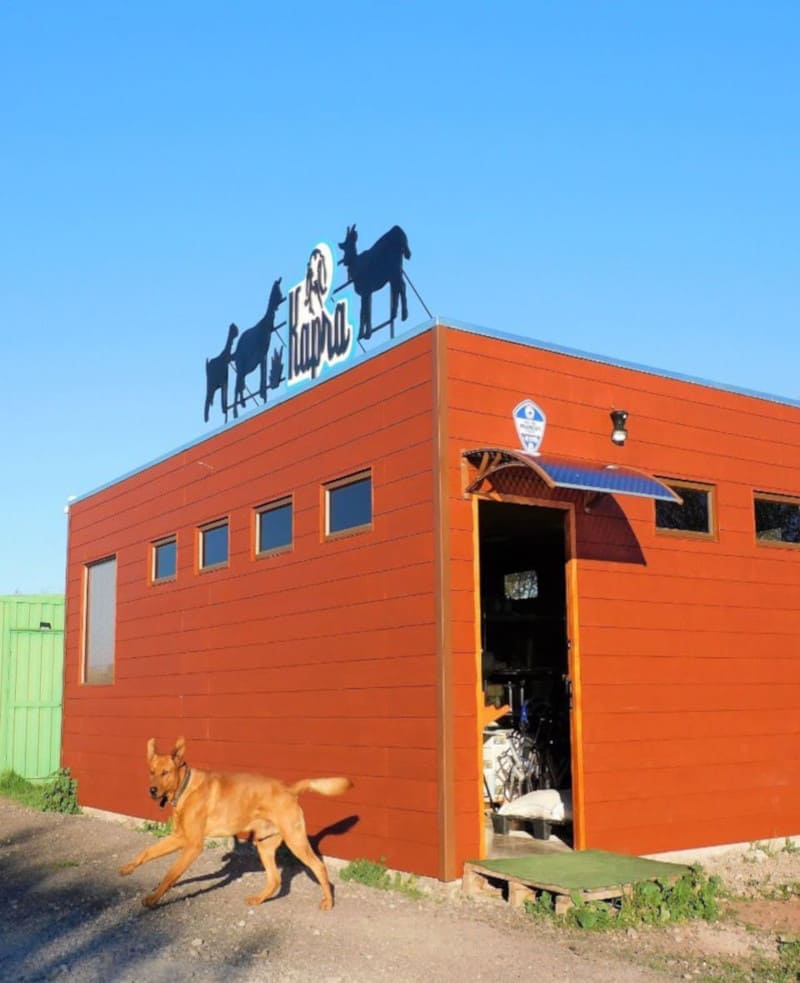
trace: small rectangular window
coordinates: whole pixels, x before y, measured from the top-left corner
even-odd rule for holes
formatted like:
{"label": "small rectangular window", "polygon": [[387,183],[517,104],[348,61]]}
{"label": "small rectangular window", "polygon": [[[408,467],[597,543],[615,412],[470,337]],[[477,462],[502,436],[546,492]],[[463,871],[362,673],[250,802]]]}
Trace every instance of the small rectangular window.
{"label": "small rectangular window", "polygon": [[223,566],[228,563],[229,547],[229,529],[227,520],[222,520],[200,528],[200,569],[206,569]]}
{"label": "small rectangular window", "polygon": [[690,482],[674,481],[667,478],[661,479],[682,498],[682,503],[655,500],[655,527],[660,533],[689,534],[698,537],[712,538],[715,534],[715,520],[713,504],[713,486]]}
{"label": "small rectangular window", "polygon": [[176,578],[177,562],[177,544],[175,536],[152,544],[152,578],[154,582],[172,579]]}
{"label": "small rectangular window", "polygon": [[756,491],[754,499],[755,527],[757,541],[762,544],[783,544],[796,545],[800,544],[800,500]]}
{"label": "small rectangular window", "polygon": [[89,684],[111,684],[114,680],[116,603],[116,556],[87,565],[86,571],[84,662],[84,683]]}
{"label": "small rectangular window", "polygon": [[292,525],[293,519],[292,499],[288,498],[262,506],[256,510],[256,553],[259,555],[287,549],[291,547],[293,539]]}
{"label": "small rectangular window", "polygon": [[372,488],[371,473],[363,472],[325,486],[326,523],[325,528],[327,536],[352,530],[369,528],[372,521]]}

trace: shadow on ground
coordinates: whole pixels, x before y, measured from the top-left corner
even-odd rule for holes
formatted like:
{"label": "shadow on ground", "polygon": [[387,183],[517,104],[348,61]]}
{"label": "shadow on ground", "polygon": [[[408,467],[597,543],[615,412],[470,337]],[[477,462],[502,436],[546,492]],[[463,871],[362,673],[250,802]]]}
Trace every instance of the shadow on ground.
{"label": "shadow on ground", "polygon": [[[145,910],[138,902],[164,872],[164,864],[156,862],[142,869],[151,875],[144,883],[141,877],[120,878],[117,867],[141,849],[143,833],[116,827],[108,831],[87,823],[79,848],[74,834],[84,820],[80,817],[60,817],[53,831],[54,818],[0,801],[0,841],[3,856],[0,901],[4,911],[4,937],[0,952],[0,979],[37,980],[60,976],[83,979],[171,981],[195,964],[191,957],[213,958],[217,967],[225,966],[226,978],[234,978],[249,967],[263,967],[269,952],[281,944],[280,927],[264,919],[234,920],[229,904],[213,910],[217,939],[192,939],[197,933],[194,899],[226,886],[246,875],[263,869],[251,844],[238,844],[222,857],[222,868],[208,869],[217,862],[218,851],[206,852],[195,864],[202,872],[184,877],[156,910]],[[314,878],[287,850],[278,856],[282,874],[281,898],[291,893],[293,880],[301,874]],[[316,851],[324,838],[347,830],[358,819],[350,817],[310,838]],[[246,926],[236,933],[232,925]]]}

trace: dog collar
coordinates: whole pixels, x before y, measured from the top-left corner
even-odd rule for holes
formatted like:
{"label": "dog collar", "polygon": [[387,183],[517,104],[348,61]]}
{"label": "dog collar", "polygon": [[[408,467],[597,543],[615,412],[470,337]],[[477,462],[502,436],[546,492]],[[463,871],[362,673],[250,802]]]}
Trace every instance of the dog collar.
{"label": "dog collar", "polygon": [[173,808],[177,806],[179,800],[185,791],[189,783],[191,776],[191,770],[187,763],[186,766],[186,772],[182,782],[174,796],[169,803]]}

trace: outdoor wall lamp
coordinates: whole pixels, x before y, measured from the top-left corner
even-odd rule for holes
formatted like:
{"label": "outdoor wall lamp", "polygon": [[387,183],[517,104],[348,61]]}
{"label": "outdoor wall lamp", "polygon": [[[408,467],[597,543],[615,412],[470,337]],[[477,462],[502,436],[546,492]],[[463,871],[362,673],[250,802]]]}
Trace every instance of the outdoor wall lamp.
{"label": "outdoor wall lamp", "polygon": [[611,435],[611,439],[614,444],[621,446],[625,444],[628,434],[626,427],[626,423],[628,416],[628,411],[615,409],[611,411],[610,416],[612,421],[613,427]]}

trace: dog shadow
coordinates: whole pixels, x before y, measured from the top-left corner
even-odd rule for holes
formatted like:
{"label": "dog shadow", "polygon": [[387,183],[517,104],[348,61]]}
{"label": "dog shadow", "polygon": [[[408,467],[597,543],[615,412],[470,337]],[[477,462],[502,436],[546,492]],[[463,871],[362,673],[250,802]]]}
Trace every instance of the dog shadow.
{"label": "dog shadow", "polygon": [[[256,848],[252,842],[233,839],[232,849],[222,856],[223,866],[218,870],[180,880],[180,886],[208,884],[207,886],[161,901],[160,908],[226,887],[248,873],[265,873]],[[317,880],[313,873],[282,843],[276,854],[276,861],[281,877],[280,890],[267,901],[274,901],[287,896],[290,892],[292,883],[297,876],[304,875],[315,885]],[[324,828],[317,833],[308,837],[312,850],[321,857],[320,845],[326,837],[346,834],[359,820],[359,816],[349,816]]]}

